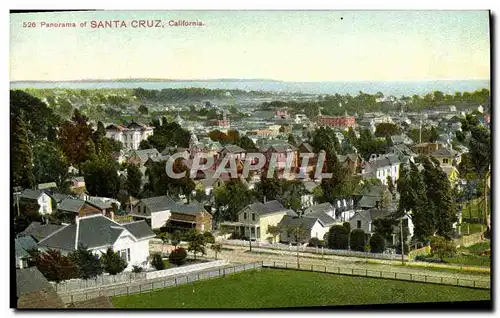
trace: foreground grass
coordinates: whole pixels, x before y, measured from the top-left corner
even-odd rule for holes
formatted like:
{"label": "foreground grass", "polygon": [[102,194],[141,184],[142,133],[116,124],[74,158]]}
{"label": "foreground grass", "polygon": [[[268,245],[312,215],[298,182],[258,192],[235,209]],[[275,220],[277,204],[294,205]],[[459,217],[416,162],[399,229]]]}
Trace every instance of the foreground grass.
{"label": "foreground grass", "polygon": [[458,287],[372,278],[356,277],[320,273],[272,269],[263,269],[244,272],[221,278],[159,290],[151,293],[138,294],[114,297],[112,301],[115,308],[267,308],[372,304],[454,301],[481,300],[490,300],[490,291]]}

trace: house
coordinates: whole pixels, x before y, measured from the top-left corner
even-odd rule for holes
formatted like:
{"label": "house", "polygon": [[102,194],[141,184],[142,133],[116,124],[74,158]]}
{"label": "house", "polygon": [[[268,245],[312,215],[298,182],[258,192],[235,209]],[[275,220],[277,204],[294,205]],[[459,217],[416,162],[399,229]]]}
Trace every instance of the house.
{"label": "house", "polygon": [[16,268],[24,268],[28,267],[28,261],[31,257],[29,251],[37,248],[37,244],[33,237],[29,236],[20,237],[15,239],[15,254]]}
{"label": "house", "polygon": [[[361,229],[367,234],[371,236],[375,233],[375,228],[373,223],[376,219],[383,218],[393,218],[396,222],[400,219],[396,219],[394,215],[395,210],[385,209],[379,209],[375,208],[373,209],[363,210],[359,210],[354,213],[353,217],[349,220],[351,230],[357,229]],[[411,218],[406,215],[402,218],[403,220],[403,226],[408,227],[408,238],[413,237],[414,227]],[[400,230],[399,225],[394,225],[394,235],[400,235]],[[395,244],[395,241],[391,243]]]}
{"label": "house", "polygon": [[150,227],[143,221],[120,224],[100,214],[76,217],[74,224],[66,225],[39,242],[38,241],[39,250],[54,249],[61,251],[61,253],[66,254],[76,250],[80,245],[84,246],[95,254],[100,255],[106,252],[108,248],[111,248],[127,261],[128,265],[127,270],[131,270],[134,265],[145,267],[148,265],[149,250],[149,240],[155,236]]}
{"label": "house", "polygon": [[49,236],[49,235],[62,228],[65,225],[49,224],[51,223],[45,224],[43,224],[39,222],[32,222],[24,231],[19,234],[20,238],[22,236],[29,236],[33,238],[36,242],[38,242]]}
{"label": "house", "polygon": [[33,309],[56,308],[64,308],[64,303],[58,295],[54,288],[38,269],[35,267],[28,267],[30,268],[16,269],[16,289],[17,307],[18,309],[29,308]]}
{"label": "house", "polygon": [[304,236],[302,242],[308,242],[312,237],[322,240],[324,239],[326,233],[328,233],[329,227],[325,227],[321,220],[317,217],[311,216],[306,216],[302,217],[285,215],[279,223],[281,231],[280,236],[280,242],[284,242],[289,243],[296,242],[296,236],[294,233],[293,229],[299,227],[305,230]]}
{"label": "house", "polygon": [[273,153],[276,158],[275,164],[275,168],[278,170],[285,169],[288,158],[286,158],[291,157],[291,171],[294,171],[294,168],[298,167],[298,162],[297,147],[291,145],[286,142],[280,142],[278,143],[272,143],[270,146],[266,145],[262,146],[259,150],[263,153],[266,159],[265,168],[270,166]]}
{"label": "house", "polygon": [[404,144],[408,146],[410,146],[414,144],[413,140],[410,138],[405,134],[402,134],[398,135],[394,135],[390,137],[393,144],[394,145]]}
{"label": "house", "polygon": [[113,139],[122,143],[123,147],[127,149],[139,149],[140,142],[149,138],[149,136],[153,135],[153,128],[133,121],[129,125],[125,126],[114,124],[109,125],[106,129],[106,137]]}
{"label": "house", "polygon": [[359,128],[362,129],[368,129],[372,135],[375,133],[376,129],[376,124],[374,120],[375,119],[362,119],[358,124]]}
{"label": "house", "polygon": [[185,231],[195,228],[201,232],[210,231],[212,230],[212,215],[206,211],[203,204],[193,200],[189,204],[184,204],[177,202],[170,208],[171,214],[165,225],[167,232],[172,232],[176,230]]}
{"label": "house", "polygon": [[302,208],[306,208],[311,206],[315,204],[314,196],[314,192],[315,190],[319,185],[320,184],[310,180],[306,180],[308,181],[302,181],[303,185],[304,183],[305,192],[301,197],[301,206]]}
{"label": "house", "polygon": [[54,182],[50,182],[46,183],[38,184],[37,187],[38,190],[46,190],[53,189],[57,188],[57,184]]}
{"label": "house", "polygon": [[164,226],[169,218],[171,213],[170,209],[174,203],[172,199],[168,196],[160,196],[156,197],[153,197],[141,199],[132,209],[130,214],[134,220],[139,220],[144,219],[149,226],[153,229],[158,229]]}
{"label": "house", "polygon": [[386,185],[388,176],[392,178],[394,183],[399,177],[399,173],[401,161],[399,157],[394,154],[378,155],[372,154],[368,162],[363,163],[362,174],[364,179],[376,178],[380,180],[382,184]]}
{"label": "house", "polygon": [[112,217],[109,213],[107,209],[108,205],[97,203],[93,201],[87,201],[68,197],[60,202],[57,206],[57,210],[62,213],[68,213],[68,220],[72,220],[76,216],[82,217],[83,216],[97,214],[106,215]]}
{"label": "house", "polygon": [[458,166],[461,160],[461,158],[460,154],[456,151],[452,149],[446,147],[442,147],[437,150],[431,153],[430,155],[434,157],[439,161],[441,166]]}
{"label": "house", "polygon": [[363,160],[359,154],[355,153],[350,153],[352,154],[343,155],[339,155],[337,156],[340,163],[341,163],[352,173],[350,174],[355,174],[361,172],[362,168]]}
{"label": "house", "polygon": [[212,218],[211,214],[207,212],[201,203],[194,201],[188,204],[173,200],[169,195],[142,199],[133,207],[133,212],[129,214],[136,220],[143,219],[153,229],[158,229],[164,227],[169,231],[179,230],[183,231],[195,228],[201,231],[211,231],[212,227]]}
{"label": "house", "polygon": [[343,129],[346,129],[355,125],[355,117],[353,116],[329,116],[321,115],[323,116],[318,116],[316,119],[316,123],[320,126],[326,126]]}
{"label": "house", "polygon": [[73,177],[68,180],[69,182],[69,188],[72,193],[78,194],[83,193],[86,191],[86,187],[84,177],[82,176],[76,176],[78,177]]}
{"label": "house", "polygon": [[219,154],[219,158],[221,159],[226,157],[227,156],[232,159],[240,160],[244,160],[247,151],[244,149],[236,145],[228,144],[227,144],[220,150]]}
{"label": "house", "polygon": [[359,208],[363,209],[367,209],[378,208],[384,191],[387,191],[387,187],[383,185],[374,185],[369,187],[365,187],[360,194],[360,198],[356,205]]}
{"label": "house", "polygon": [[267,232],[268,226],[277,226],[281,220],[285,215],[298,216],[293,210],[287,209],[280,203],[276,200],[272,200],[264,203],[258,202],[250,204],[238,212],[238,222],[224,222],[220,225],[233,227],[235,232],[242,236],[249,238],[253,240],[262,241],[267,240],[271,241],[273,239]]}
{"label": "house", "polygon": [[37,203],[39,206],[39,213],[42,215],[50,214],[53,212],[52,205],[52,201],[51,197],[47,194],[45,190],[38,190],[26,189],[18,195],[19,202],[33,203]]}
{"label": "house", "polygon": [[[336,218],[336,209],[330,202],[327,202],[315,205],[308,208],[304,211],[304,217],[317,217],[322,223],[323,227],[328,228],[327,231],[331,226],[342,223],[341,219]],[[322,237],[319,238],[322,239]]]}
{"label": "house", "polygon": [[129,163],[141,166],[144,166],[145,164],[150,158],[154,160],[161,157],[161,155],[156,148],[150,148],[152,149],[133,150],[129,153],[127,161]]}
{"label": "house", "polygon": [[440,143],[436,143],[424,142],[426,143],[421,143],[411,146],[411,150],[417,154],[420,155],[429,155],[434,152],[440,149],[442,145]]}

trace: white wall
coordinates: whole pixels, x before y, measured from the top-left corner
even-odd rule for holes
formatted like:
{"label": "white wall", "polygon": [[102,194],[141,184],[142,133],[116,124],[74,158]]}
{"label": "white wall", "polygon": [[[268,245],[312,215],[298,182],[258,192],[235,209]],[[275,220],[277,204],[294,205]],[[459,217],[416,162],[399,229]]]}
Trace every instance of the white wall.
{"label": "white wall", "polygon": [[38,201],[37,201],[40,207],[39,210],[39,212],[41,215],[50,214],[52,213],[52,200],[50,196],[45,193],[43,193],[38,199]]}
{"label": "white wall", "polygon": [[323,240],[324,235],[329,231],[329,227],[324,227],[317,221],[313,226],[311,230],[310,237],[315,237],[321,240]]}
{"label": "white wall", "polygon": [[146,274],[146,279],[150,279],[169,276],[197,271],[205,269],[224,266],[230,263],[226,260],[217,260],[219,261],[214,261],[203,263],[184,266],[167,269],[158,271],[148,272]]}
{"label": "white wall", "polygon": [[164,226],[166,222],[170,217],[171,213],[169,210],[165,210],[167,211],[163,211],[151,213],[151,228],[154,229],[158,229]]}

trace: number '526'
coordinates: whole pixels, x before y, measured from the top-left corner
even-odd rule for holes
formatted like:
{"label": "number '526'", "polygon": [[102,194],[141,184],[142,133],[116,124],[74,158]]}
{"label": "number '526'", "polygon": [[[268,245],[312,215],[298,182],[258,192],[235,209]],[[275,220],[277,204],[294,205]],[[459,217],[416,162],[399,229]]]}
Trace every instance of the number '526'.
{"label": "number '526'", "polygon": [[28,27],[29,28],[36,27],[36,22],[23,22],[23,26],[24,28]]}

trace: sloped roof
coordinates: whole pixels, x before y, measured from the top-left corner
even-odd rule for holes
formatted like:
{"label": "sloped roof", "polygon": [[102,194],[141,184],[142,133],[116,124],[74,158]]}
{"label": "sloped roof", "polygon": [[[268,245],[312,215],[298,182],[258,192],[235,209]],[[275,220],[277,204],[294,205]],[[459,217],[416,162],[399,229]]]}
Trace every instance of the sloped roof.
{"label": "sloped roof", "polygon": [[441,147],[441,148],[431,153],[431,156],[442,157],[455,157],[457,154],[458,153],[454,150],[450,149],[446,147]]}
{"label": "sloped roof", "polygon": [[89,204],[94,206],[100,209],[107,209],[111,208],[111,204],[98,200],[87,200],[86,202]]}
{"label": "sloped roof", "polygon": [[302,149],[308,152],[309,153],[313,153],[314,151],[312,146],[308,143],[304,142],[299,145],[299,149],[302,150]]}
{"label": "sloped roof", "polygon": [[102,296],[98,296],[100,297],[90,299],[88,300],[71,303],[68,307],[69,308],[114,308],[114,307],[109,297]]}
{"label": "sloped roof", "polygon": [[67,198],[70,198],[70,195],[57,193],[51,193],[53,194],[49,194],[53,200],[54,200],[58,203],[62,201]]}
{"label": "sloped roof", "polygon": [[313,217],[305,216],[300,218],[298,217],[294,217],[286,215],[280,220],[279,225],[284,227],[291,226],[301,226],[305,229],[309,230],[313,227],[316,222],[321,222],[318,217]]}
{"label": "sloped roof", "polygon": [[21,192],[20,197],[22,199],[29,199],[36,200],[45,192],[43,189],[39,190],[25,189],[25,190]]}
{"label": "sloped roof", "polygon": [[37,188],[40,190],[52,188],[57,188],[57,184],[54,182],[49,182],[47,183],[42,183],[37,185]]}
{"label": "sloped roof", "polygon": [[16,269],[16,294],[18,298],[17,308],[32,308],[36,309],[41,308],[64,308],[64,304],[53,287],[36,267],[31,267],[23,269]]}
{"label": "sloped roof", "polygon": [[175,202],[174,203],[173,199],[168,196],[156,196],[158,197],[153,197],[141,199],[140,202],[141,202],[148,207],[148,208],[152,213],[162,211],[168,210],[173,206]]}
{"label": "sloped roof", "polygon": [[377,219],[375,218],[379,218],[390,217],[395,212],[388,209],[370,209],[368,210],[364,210],[356,211],[355,214],[359,214],[361,217],[367,221],[371,221]]}
{"label": "sloped roof", "polygon": [[224,147],[221,151],[227,150],[230,153],[239,153],[246,152],[246,150],[236,145],[230,144],[228,144],[224,146]]}
{"label": "sloped roof", "polygon": [[138,239],[147,237],[152,236],[154,236],[154,233],[148,225],[144,220],[140,221],[122,224],[121,225],[130,232]]}
{"label": "sloped roof", "polygon": [[28,257],[29,255],[28,251],[34,249],[36,249],[37,245],[37,244],[34,239],[30,236],[24,236],[26,237],[22,237],[15,239],[15,249],[16,257],[19,258]]}
{"label": "sloped roof", "polygon": [[69,198],[71,197],[67,197],[58,204],[57,209],[59,210],[73,212],[77,213],[82,207],[85,203],[85,201],[84,200]]}
{"label": "sloped roof", "polygon": [[146,224],[144,221],[131,223],[124,225],[115,222],[108,218],[98,214],[86,217],[80,218],[78,226],[78,237],[76,237],[76,232],[77,228],[76,224],[69,225],[38,243],[42,246],[70,251],[75,249],[75,245],[77,246],[82,245],[89,248],[103,247],[113,245],[120,235],[126,228],[132,235],[138,239],[155,236],[153,231],[148,227],[148,230],[142,223]]}
{"label": "sloped roof", "polygon": [[383,156],[381,156],[381,157],[368,162],[368,164],[375,168],[390,166],[390,165],[400,163],[401,161],[398,156],[397,156],[393,154],[387,154]]}
{"label": "sloped roof", "polygon": [[245,208],[242,211],[248,208],[252,211],[257,213],[261,216],[274,213],[288,210],[278,201],[277,200],[273,200],[265,203],[259,202],[253,203],[249,205]]}
{"label": "sloped roof", "polygon": [[303,181],[304,186],[307,191],[311,193],[315,188],[319,186],[319,184],[313,181],[309,181],[311,180],[307,181]]}
{"label": "sloped roof", "polygon": [[64,225],[48,224],[43,224],[39,222],[32,222],[21,234],[26,236],[30,236],[34,238],[35,240],[39,241],[47,237],[51,234],[60,229],[64,227]]}

